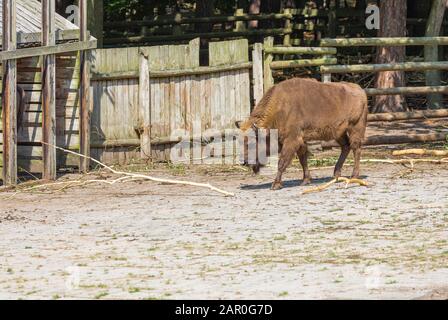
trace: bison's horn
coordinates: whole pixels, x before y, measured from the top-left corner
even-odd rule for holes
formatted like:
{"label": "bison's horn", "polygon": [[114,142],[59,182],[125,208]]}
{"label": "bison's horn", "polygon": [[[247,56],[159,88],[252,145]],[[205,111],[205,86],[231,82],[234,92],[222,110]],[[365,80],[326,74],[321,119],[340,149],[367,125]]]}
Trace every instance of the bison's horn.
{"label": "bison's horn", "polygon": [[239,130],[241,128],[242,122],[243,121],[237,121],[236,120],[235,125]]}
{"label": "bison's horn", "polygon": [[254,123],[252,123],[252,128],[256,133],[259,129],[259,127]]}

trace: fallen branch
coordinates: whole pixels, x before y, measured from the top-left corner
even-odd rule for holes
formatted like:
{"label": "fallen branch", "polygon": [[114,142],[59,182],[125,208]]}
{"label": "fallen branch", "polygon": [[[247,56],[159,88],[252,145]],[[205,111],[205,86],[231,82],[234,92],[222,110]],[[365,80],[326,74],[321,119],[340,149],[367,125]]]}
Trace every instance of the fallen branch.
{"label": "fallen branch", "polygon": [[345,188],[346,188],[351,184],[358,184],[358,185],[367,187],[368,185],[369,184],[365,181],[360,179],[352,179],[343,177],[339,177],[341,178],[331,180],[331,181],[316,187],[305,190],[302,194],[307,194],[311,193],[320,192],[339,182],[344,182],[346,183]]}
{"label": "fallen branch", "polygon": [[448,156],[448,151],[446,150],[439,150],[419,149],[407,149],[405,150],[401,150],[395,151],[391,154],[394,156],[413,155],[418,155],[422,156],[426,155],[433,156]]}
{"label": "fallen branch", "polygon": [[92,158],[73,151],[69,150],[43,142],[41,143],[57,149],[67,153],[91,160],[97,164],[113,173],[118,175],[122,175],[134,178],[138,178],[155,182],[177,185],[182,185],[195,186],[201,188],[205,188],[222,194],[226,196],[231,196],[231,197],[235,196],[234,194],[220,189],[213,186],[209,184],[178,180],[158,178],[146,175],[130,173],[126,172],[118,171],[107,165],[97,160]]}

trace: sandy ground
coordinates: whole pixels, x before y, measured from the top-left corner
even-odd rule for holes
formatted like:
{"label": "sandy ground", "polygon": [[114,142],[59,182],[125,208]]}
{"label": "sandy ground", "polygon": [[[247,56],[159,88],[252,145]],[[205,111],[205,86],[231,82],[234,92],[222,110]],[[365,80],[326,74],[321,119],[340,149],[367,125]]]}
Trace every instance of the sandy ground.
{"label": "sandy ground", "polygon": [[[299,187],[296,178],[302,174],[294,168],[287,172],[285,189],[274,192],[269,190],[272,176],[253,176],[240,170],[211,170],[207,173],[180,172],[177,178],[208,182],[237,194],[233,199],[198,188],[155,184],[150,182],[130,182],[111,186],[91,185],[48,194],[0,192],[0,298],[7,299],[220,299],[400,299],[429,298],[448,299],[448,165],[420,165],[412,172],[406,172],[401,165],[363,165],[365,179],[371,184],[369,188],[338,185],[324,192],[306,195],[300,193],[307,187]],[[317,184],[327,181],[332,169],[322,169],[313,172]],[[173,169],[156,171],[157,176],[171,176]]]}

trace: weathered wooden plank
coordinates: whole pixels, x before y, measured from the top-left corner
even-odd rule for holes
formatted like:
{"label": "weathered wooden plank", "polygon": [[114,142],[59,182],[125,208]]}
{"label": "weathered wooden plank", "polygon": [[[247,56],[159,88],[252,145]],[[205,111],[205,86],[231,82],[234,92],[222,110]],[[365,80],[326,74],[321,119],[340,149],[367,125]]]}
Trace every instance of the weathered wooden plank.
{"label": "weathered wooden plank", "polygon": [[223,65],[235,64],[244,63],[249,61],[248,52],[249,52],[248,43],[248,39],[241,39],[239,40],[233,40],[227,41],[213,42],[209,44],[209,64],[211,67]]}
{"label": "weathered wooden plank", "polygon": [[342,47],[365,46],[410,46],[433,45],[448,45],[448,37],[387,37],[383,38],[379,37],[377,38],[351,38],[329,39],[326,38],[321,40],[320,45],[323,47]]}
{"label": "weathered wooden plank", "polygon": [[97,40],[87,40],[85,41],[76,42],[70,43],[65,43],[52,46],[42,47],[35,47],[29,48],[19,49],[15,51],[6,51],[0,52],[0,59],[4,60],[13,59],[18,59],[25,58],[42,55],[46,55],[72,52],[93,49],[97,47]]}
{"label": "weathered wooden plank", "polygon": [[379,64],[374,64],[346,65],[324,66],[321,67],[321,73],[343,73],[354,72],[358,73],[367,72],[394,71],[415,71],[438,70],[448,70],[448,62],[407,62],[403,63]]}
{"label": "weathered wooden plank", "polygon": [[[273,55],[268,53],[265,51],[263,60],[264,80],[264,92],[267,92],[274,84],[274,80],[272,75],[271,64],[273,61]],[[268,49],[273,47],[274,41],[273,37],[269,37],[264,40],[264,50]]]}
{"label": "weathered wooden plank", "polygon": [[[80,171],[85,172],[89,171],[90,161],[88,158],[90,155],[90,130],[91,108],[90,85],[90,52],[86,51],[82,51],[80,54],[81,58],[81,72],[80,95],[80,116],[81,120],[80,127],[80,153],[85,157],[81,157],[80,162]],[[87,41],[89,37],[87,26],[88,21],[87,16],[87,0],[79,0],[80,26],[80,41]]]}
{"label": "weathered wooden plank", "polygon": [[[2,102],[3,140],[3,183],[6,185],[15,185],[17,182],[17,121],[16,117],[17,111],[17,100],[16,96],[17,84],[17,60],[2,61],[3,67],[2,78],[3,82],[2,95]],[[16,19],[16,0],[2,0],[2,28],[3,32],[2,39],[2,44],[3,52],[13,52],[17,46]]]}
{"label": "weathered wooden plank", "polygon": [[260,43],[256,43],[253,50],[252,54],[253,68],[253,92],[255,105],[257,105],[261,100],[264,94],[263,81],[263,45]]}
{"label": "weathered wooden plank", "polygon": [[[42,126],[43,134],[42,138],[43,144],[43,179],[48,180],[55,180],[57,176],[56,148],[52,147],[56,145],[56,55],[47,55],[43,57],[42,74],[42,110],[43,114],[42,121]],[[56,44],[55,31],[55,0],[42,0],[42,41],[44,46],[53,46]]]}

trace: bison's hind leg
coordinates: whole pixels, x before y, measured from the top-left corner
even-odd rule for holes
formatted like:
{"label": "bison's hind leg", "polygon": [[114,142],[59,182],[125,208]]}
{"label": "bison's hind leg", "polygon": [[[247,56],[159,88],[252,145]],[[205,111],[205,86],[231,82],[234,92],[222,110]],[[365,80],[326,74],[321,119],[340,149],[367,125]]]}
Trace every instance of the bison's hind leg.
{"label": "bison's hind leg", "polygon": [[303,171],[303,180],[301,184],[303,186],[310,184],[312,180],[311,174],[308,165],[308,154],[309,156],[308,147],[306,143],[304,145],[300,147],[297,153],[297,155],[301,164]]}
{"label": "bison's hind leg", "polygon": [[282,149],[279,156],[278,169],[277,175],[272,185],[272,190],[280,190],[282,187],[282,176],[285,171],[292,161],[295,155],[298,151],[304,144],[303,138],[294,137],[290,137],[284,140],[282,145]]}
{"label": "bison's hind leg", "polygon": [[[355,126],[350,130],[349,135],[350,147],[353,152],[354,156],[354,166],[352,176],[352,178],[358,178],[360,175],[361,152],[362,145],[366,130],[366,121],[361,121]],[[367,116],[363,118],[367,119]]]}
{"label": "bison's hind leg", "polygon": [[341,147],[341,153],[339,158],[336,164],[334,172],[334,178],[338,179],[339,178],[341,177],[342,171],[343,166],[350,152],[351,147],[349,138],[347,134],[344,134],[342,137],[336,140],[337,142]]}

